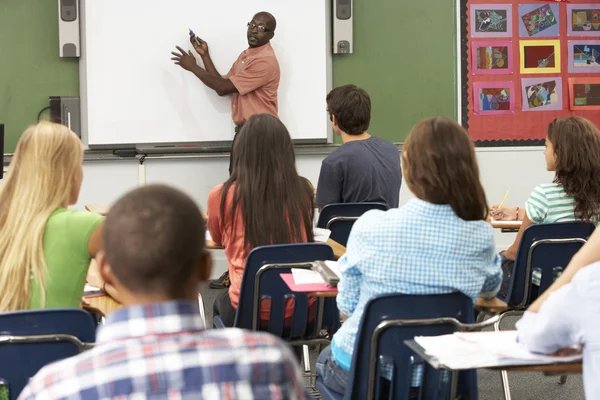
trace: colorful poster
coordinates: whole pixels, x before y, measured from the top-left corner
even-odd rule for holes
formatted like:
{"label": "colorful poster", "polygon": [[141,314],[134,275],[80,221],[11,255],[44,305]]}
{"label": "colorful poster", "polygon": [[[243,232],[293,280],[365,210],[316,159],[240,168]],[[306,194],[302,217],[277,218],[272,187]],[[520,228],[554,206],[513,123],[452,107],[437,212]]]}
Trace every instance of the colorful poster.
{"label": "colorful poster", "polygon": [[536,74],[557,73],[561,73],[560,44],[560,40],[520,40],[520,74]]}
{"label": "colorful poster", "polygon": [[587,78],[569,78],[569,108],[572,110],[600,110],[600,78]]}
{"label": "colorful poster", "polygon": [[570,36],[600,36],[600,4],[567,4],[567,34]]}
{"label": "colorful poster", "polygon": [[471,67],[472,74],[477,75],[513,74],[513,46],[511,41],[478,41],[471,43],[472,50]]}
{"label": "colorful poster", "polygon": [[600,73],[600,40],[568,40],[568,69],[569,73]]}
{"label": "colorful poster", "polygon": [[522,107],[523,111],[539,111],[562,110],[562,78],[558,77],[548,77],[544,78],[522,78],[521,82],[522,102]]}
{"label": "colorful poster", "polygon": [[514,114],[514,83],[511,81],[497,81],[493,82],[477,82],[473,83],[474,115],[489,115],[510,114]]}
{"label": "colorful poster", "polygon": [[504,4],[471,4],[470,11],[469,30],[471,37],[478,38],[489,38],[512,37],[512,5]]}
{"label": "colorful poster", "polygon": [[559,9],[558,4],[518,4],[518,11],[519,37],[554,37],[559,36]]}

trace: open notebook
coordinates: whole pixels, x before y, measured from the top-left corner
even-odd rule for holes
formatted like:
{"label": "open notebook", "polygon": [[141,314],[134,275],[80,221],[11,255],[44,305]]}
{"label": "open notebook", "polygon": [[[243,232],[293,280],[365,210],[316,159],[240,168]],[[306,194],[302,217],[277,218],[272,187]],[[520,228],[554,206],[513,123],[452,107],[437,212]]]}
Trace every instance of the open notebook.
{"label": "open notebook", "polygon": [[524,365],[552,364],[563,362],[574,362],[582,359],[581,352],[571,356],[559,357],[531,353],[517,340],[517,330],[512,331],[490,332],[457,332],[453,334],[429,337],[420,336],[413,339],[424,349],[426,354],[435,358],[441,366],[454,370],[493,367]]}
{"label": "open notebook", "polygon": [[[313,270],[294,268],[292,268],[292,272],[294,283],[298,285],[309,284],[325,284],[325,281],[319,272]],[[340,279],[341,275],[338,267],[338,263],[336,261],[326,260],[325,263],[333,273],[335,273]]]}

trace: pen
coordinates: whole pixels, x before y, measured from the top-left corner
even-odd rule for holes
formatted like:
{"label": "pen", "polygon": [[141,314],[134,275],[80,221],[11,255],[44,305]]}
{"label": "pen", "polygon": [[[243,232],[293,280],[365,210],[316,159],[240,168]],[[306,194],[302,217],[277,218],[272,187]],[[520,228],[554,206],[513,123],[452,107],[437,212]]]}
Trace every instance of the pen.
{"label": "pen", "polygon": [[199,47],[201,45],[200,41],[196,35],[195,37],[195,33],[189,28],[189,32],[190,36],[194,35],[194,40]]}
{"label": "pen", "polygon": [[498,205],[497,209],[500,209],[503,205],[503,204],[507,198],[508,195],[511,189],[509,188],[505,194],[505,195],[503,199],[499,205]]}

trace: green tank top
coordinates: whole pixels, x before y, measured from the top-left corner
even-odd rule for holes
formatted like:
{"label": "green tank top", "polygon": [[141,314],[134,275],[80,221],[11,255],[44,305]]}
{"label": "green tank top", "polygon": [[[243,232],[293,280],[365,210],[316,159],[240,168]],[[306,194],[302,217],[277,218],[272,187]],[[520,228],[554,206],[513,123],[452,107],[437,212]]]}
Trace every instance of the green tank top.
{"label": "green tank top", "polygon": [[88,242],[91,235],[104,218],[96,213],[58,208],[51,214],[46,225],[43,240],[43,250],[47,267],[46,290],[46,305],[42,305],[42,294],[40,284],[32,277],[32,295],[29,305],[29,309],[50,308],[79,308],[85,284],[88,269],[91,259],[88,250]]}

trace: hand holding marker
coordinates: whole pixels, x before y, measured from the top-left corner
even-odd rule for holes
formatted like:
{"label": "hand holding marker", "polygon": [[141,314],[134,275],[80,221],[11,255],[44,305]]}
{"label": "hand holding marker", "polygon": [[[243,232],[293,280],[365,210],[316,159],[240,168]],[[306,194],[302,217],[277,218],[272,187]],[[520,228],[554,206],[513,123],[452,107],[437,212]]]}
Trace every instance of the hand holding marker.
{"label": "hand holding marker", "polygon": [[201,44],[197,36],[195,36],[195,34],[189,27],[189,34],[190,36],[194,36],[194,40],[198,46],[201,46]]}

